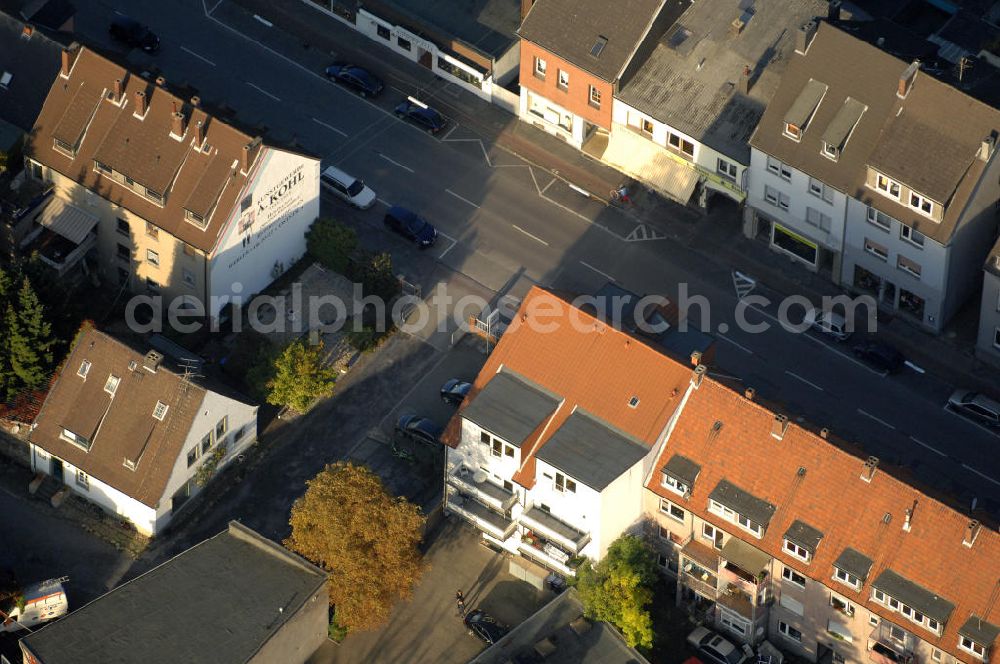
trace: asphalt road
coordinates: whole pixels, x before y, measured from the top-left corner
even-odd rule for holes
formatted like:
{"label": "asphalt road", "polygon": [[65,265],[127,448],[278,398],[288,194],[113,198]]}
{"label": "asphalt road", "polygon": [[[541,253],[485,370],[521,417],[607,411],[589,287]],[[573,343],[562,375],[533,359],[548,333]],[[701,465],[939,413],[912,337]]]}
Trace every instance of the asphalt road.
{"label": "asphalt road", "polygon": [[[459,91],[448,104],[450,92],[437,80],[418,90],[392,71],[408,64],[372,42],[367,48],[382,61],[387,88],[379,100],[364,100],[324,79],[323,66],[351,54],[304,47],[298,40],[266,26],[226,0],[216,4],[188,1],[166,3],[137,0],[128,3],[130,15],[150,25],[161,36],[162,50],[154,56],[131,52],[127,60],[138,67],[157,66],[171,83],[194,85],[205,100],[225,102],[244,122],[267,127],[276,136],[292,140],[369,183],[378,192],[380,204],[365,214],[343,214],[353,223],[378,227],[385,204],[402,204],[422,212],[443,234],[435,248],[409,261],[436,261],[497,292],[517,273],[543,285],[578,292],[593,292],[610,278],[634,292],[675,294],[677,283],[708,299],[712,313],[707,329],[720,337],[715,374],[739,387],[750,386],[770,402],[780,403],[793,420],[803,418],[861,446],[865,452],[905,466],[921,479],[1000,515],[1000,459],[997,435],[942,408],[952,387],[932,376],[908,370],[899,376],[886,377],[857,362],[845,347],[810,334],[790,333],[776,324],[777,305],[755,307],[746,314],[748,321],[771,323],[768,331],[751,334],[735,325],[739,299],[729,265],[642,226],[615,209],[581,199],[552,174],[489,147],[463,121]],[[450,128],[437,138],[394,118],[390,109],[408,93],[443,100],[442,111],[452,116]],[[105,29],[115,9],[101,0],[79,0],[76,29],[85,40],[111,49]],[[413,250],[387,238],[393,253]],[[348,30],[330,19],[331,36]],[[778,297],[759,284],[752,293]],[[801,320],[801,309],[791,319]]]}

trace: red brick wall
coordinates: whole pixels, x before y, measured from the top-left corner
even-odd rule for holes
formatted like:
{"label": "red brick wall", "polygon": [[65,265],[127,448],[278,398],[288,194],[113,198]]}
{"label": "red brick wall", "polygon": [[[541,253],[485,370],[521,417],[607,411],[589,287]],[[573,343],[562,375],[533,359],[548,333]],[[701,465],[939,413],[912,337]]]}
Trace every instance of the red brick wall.
{"label": "red brick wall", "polygon": [[[525,40],[520,41],[520,85],[550,100],[569,111],[603,128],[610,130],[612,117],[613,89],[612,85],[575,66],[534,44]],[[593,85],[601,92],[601,108],[596,110],[589,102],[589,85]],[[546,60],[546,76],[544,81],[535,76],[534,71],[536,56]],[[568,89],[564,90],[558,86],[558,72],[561,69],[569,73]]]}

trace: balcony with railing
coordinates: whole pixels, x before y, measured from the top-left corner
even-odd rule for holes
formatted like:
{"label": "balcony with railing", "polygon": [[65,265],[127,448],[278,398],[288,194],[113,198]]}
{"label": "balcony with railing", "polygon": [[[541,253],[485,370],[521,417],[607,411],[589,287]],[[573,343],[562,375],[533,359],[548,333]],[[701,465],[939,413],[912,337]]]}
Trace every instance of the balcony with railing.
{"label": "balcony with railing", "polygon": [[917,640],[915,636],[883,619],[869,636],[868,646],[869,660],[876,664],[919,664],[913,652],[917,644]]}
{"label": "balcony with railing", "polygon": [[36,233],[32,233],[31,238],[24,250],[31,254],[37,253],[40,261],[55,270],[60,277],[79,262],[81,258],[97,244],[97,234],[92,232],[88,234],[80,244],[76,244],[59,234],[44,228],[39,227]]}
{"label": "balcony with railing", "polygon": [[448,484],[465,493],[473,496],[479,501],[501,512],[508,511],[516,500],[516,494],[488,480],[483,473],[478,475],[462,465],[461,466],[448,476]]}
{"label": "balcony with railing", "polygon": [[462,493],[458,490],[453,488],[447,492],[446,509],[451,512],[460,515],[479,529],[487,533],[502,542],[506,540],[514,530],[515,522],[480,502],[470,495]]}
{"label": "balcony with railing", "polygon": [[522,536],[519,551],[525,556],[532,559],[546,567],[568,576],[575,576],[576,557],[555,542],[547,539],[540,533],[529,531]]}
{"label": "balcony with railing", "polygon": [[720,576],[719,579],[719,590],[717,600],[720,604],[741,615],[749,619],[753,619],[755,615],[754,595],[749,594],[743,590],[731,583],[725,583]]}
{"label": "balcony with railing", "polygon": [[533,507],[522,513],[520,520],[521,524],[528,529],[546,538],[554,541],[575,555],[590,541],[590,535],[577,529],[538,507]]}

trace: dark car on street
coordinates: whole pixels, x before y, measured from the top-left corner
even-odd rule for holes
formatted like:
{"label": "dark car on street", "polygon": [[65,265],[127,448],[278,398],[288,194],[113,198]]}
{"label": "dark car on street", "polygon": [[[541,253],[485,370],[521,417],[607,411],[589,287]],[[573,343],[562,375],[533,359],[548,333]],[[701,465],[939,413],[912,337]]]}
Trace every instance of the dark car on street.
{"label": "dark car on street", "polygon": [[491,616],[481,609],[476,609],[465,615],[464,622],[469,631],[483,641],[488,645],[493,645],[509,632],[509,627],[498,622]]}
{"label": "dark car on street", "polygon": [[861,344],[855,345],[852,350],[855,356],[877,369],[891,374],[899,371],[905,363],[905,358],[902,353],[892,346],[886,343],[874,341],[870,341]]}
{"label": "dark car on street", "polygon": [[948,405],[952,410],[970,419],[991,427],[1000,427],[1000,403],[978,392],[969,390],[958,389],[949,398]]}
{"label": "dark car on street", "polygon": [[471,387],[471,383],[457,379],[449,379],[442,387],[440,391],[440,395],[443,402],[456,407],[459,406],[468,394]]}
{"label": "dark car on street", "polygon": [[433,445],[438,443],[442,430],[436,423],[429,419],[421,416],[413,415],[403,415],[398,420],[396,426],[397,433],[412,440]]}
{"label": "dark car on street", "polygon": [[355,91],[362,97],[375,97],[384,89],[384,83],[380,78],[363,67],[347,63],[336,63],[326,68],[325,73],[328,78]]}
{"label": "dark car on street", "polygon": [[414,242],[421,248],[429,247],[434,244],[438,234],[435,228],[420,216],[408,209],[398,206],[393,206],[387,212],[384,218],[384,223],[386,227]]}
{"label": "dark car on street", "polygon": [[395,108],[395,114],[399,117],[407,120],[433,134],[437,133],[446,126],[447,122],[443,115],[436,110],[417,100],[411,97],[409,97]]}
{"label": "dark car on street", "polygon": [[111,38],[131,48],[138,48],[149,53],[155,52],[159,48],[160,40],[149,28],[126,16],[119,16],[114,19],[109,28]]}

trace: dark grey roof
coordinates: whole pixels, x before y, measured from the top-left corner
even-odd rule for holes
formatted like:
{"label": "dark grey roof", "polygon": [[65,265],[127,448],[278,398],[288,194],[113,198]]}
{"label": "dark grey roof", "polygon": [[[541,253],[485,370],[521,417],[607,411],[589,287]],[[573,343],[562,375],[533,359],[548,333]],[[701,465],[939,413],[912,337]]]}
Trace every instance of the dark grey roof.
{"label": "dark grey roof", "polygon": [[519,446],[554,412],[561,400],[557,396],[513,372],[504,370],[495,375],[464,410],[462,416],[507,442]]}
{"label": "dark grey roof", "polygon": [[6,89],[0,87],[0,118],[16,126],[26,132],[30,132],[35,123],[52,84],[60,68],[62,46],[36,29],[29,39],[22,38],[22,32],[26,24],[0,11],[0,75],[6,72],[11,74],[12,78]]}
{"label": "dark grey roof", "polygon": [[207,661],[219,664],[244,664],[289,621],[295,618],[317,593],[322,591],[321,601],[326,604],[326,573],[235,521],[230,523],[228,530],[193,547],[66,616],[23,638],[21,643],[44,664],[77,664],[81,662],[142,662],[148,664]]}
{"label": "dark grey roof", "polygon": [[[562,58],[608,82],[616,80],[659,12],[665,0],[619,0],[611,4],[604,0],[537,0],[522,23],[519,33],[522,38],[534,43]],[[601,38],[608,40],[596,57],[591,54]]]}
{"label": "dark grey roof", "polygon": [[505,53],[517,43],[516,31],[520,22],[520,4],[509,0],[478,0],[474,2],[456,2],[452,0],[380,0],[373,2],[364,2],[366,9],[376,14],[381,14],[380,7],[383,3],[410,20],[411,27],[418,28],[426,26],[440,34],[455,38],[496,59]]}
{"label": "dark grey roof", "polygon": [[535,651],[537,647],[550,651],[544,644],[547,640],[555,647],[544,658],[545,664],[650,664],[643,656],[625,643],[622,637],[612,626],[602,622],[592,622],[582,617],[583,607],[577,589],[571,588],[548,603],[537,612],[512,630],[508,636],[475,657],[469,664],[507,664],[513,661],[543,661]]}
{"label": "dark grey roof", "polygon": [[822,137],[823,142],[838,149],[842,146],[868,106],[850,97],[847,97],[843,105],[828,125]]}
{"label": "dark grey roof", "polygon": [[775,510],[775,506],[762,499],[756,497],[723,479],[718,484],[708,497],[746,517],[756,524],[766,528]]}
{"label": "dark grey roof", "polygon": [[24,5],[20,12],[21,17],[32,24],[56,31],[64,29],[71,31],[71,26],[67,25],[75,14],[75,7],[67,0],[32,0]]}
{"label": "dark grey roof", "polygon": [[822,532],[800,520],[795,520],[784,534],[784,538],[804,548],[814,554],[819,543],[823,536]]}
{"label": "dark grey roof", "polygon": [[967,637],[979,644],[988,648],[1000,635],[1000,627],[988,622],[973,614],[969,618],[959,629],[959,634]]}
{"label": "dark grey roof", "polygon": [[829,85],[811,78],[803,87],[794,101],[785,114],[784,122],[795,126],[801,129],[806,126],[809,120],[813,115],[815,110],[825,95]]}
{"label": "dark grey roof", "polygon": [[578,408],[536,453],[537,458],[551,465],[568,476],[598,491],[602,490],[646,455],[648,448],[636,439]]}
{"label": "dark grey roof", "polygon": [[885,569],[872,583],[872,587],[880,590],[912,608],[941,623],[946,622],[954,609],[954,604],[903,577],[890,569]]}
{"label": "dark grey roof", "polygon": [[681,481],[692,488],[701,470],[701,466],[688,458],[678,454],[673,454],[664,466],[661,471]]}
{"label": "dark grey roof", "polygon": [[833,564],[836,568],[848,573],[864,581],[867,577],[871,569],[873,562],[871,559],[852,548],[848,547],[841,554]]}

